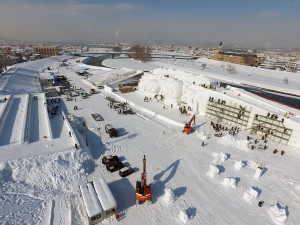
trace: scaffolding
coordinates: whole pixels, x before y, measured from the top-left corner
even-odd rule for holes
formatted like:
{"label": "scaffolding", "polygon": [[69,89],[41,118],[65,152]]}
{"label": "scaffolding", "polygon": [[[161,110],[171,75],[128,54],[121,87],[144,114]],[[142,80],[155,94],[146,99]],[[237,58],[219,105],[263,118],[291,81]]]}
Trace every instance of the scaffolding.
{"label": "scaffolding", "polygon": [[287,145],[288,143],[293,130],[288,128],[283,124],[285,122],[282,120],[278,120],[278,118],[276,117],[266,116],[255,114],[255,115],[251,129],[252,134],[256,134],[264,136],[279,143]]}
{"label": "scaffolding", "polygon": [[235,104],[226,104],[226,101],[218,99],[217,101],[213,101],[215,100],[211,97],[210,97],[207,103],[206,112],[206,116],[209,116],[217,119],[219,123],[220,122],[224,121],[223,122],[234,125],[241,128],[247,128],[248,123],[251,112],[251,109],[247,110],[245,105],[243,108],[243,106]]}

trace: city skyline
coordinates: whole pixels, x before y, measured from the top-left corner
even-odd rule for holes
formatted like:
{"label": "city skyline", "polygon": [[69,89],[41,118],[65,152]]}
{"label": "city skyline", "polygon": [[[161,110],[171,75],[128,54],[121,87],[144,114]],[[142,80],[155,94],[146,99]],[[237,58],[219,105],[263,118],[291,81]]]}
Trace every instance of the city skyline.
{"label": "city skyline", "polygon": [[123,1],[115,0],[111,1],[81,0],[56,0],[52,1],[46,0],[42,2],[37,0],[0,0],[0,38],[30,41],[68,41],[90,43],[95,43],[104,40],[111,40],[114,44],[116,33],[118,33],[118,42],[128,42],[132,40],[144,40],[155,45],[159,41],[203,44],[209,42],[218,44],[222,39],[225,43],[245,46],[277,48],[275,47],[300,48],[298,40],[300,33],[299,25],[300,19],[300,0],[269,0],[245,2],[233,0],[223,1],[198,1],[194,0],[184,1],[157,1],[133,0]]}

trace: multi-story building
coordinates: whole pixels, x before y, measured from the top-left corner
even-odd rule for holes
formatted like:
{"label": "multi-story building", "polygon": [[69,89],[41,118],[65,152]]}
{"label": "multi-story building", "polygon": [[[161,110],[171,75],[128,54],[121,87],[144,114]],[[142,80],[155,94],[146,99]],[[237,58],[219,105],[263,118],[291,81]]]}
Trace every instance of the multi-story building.
{"label": "multi-story building", "polygon": [[258,60],[257,55],[248,53],[243,53],[225,52],[223,50],[222,43],[221,41],[217,51],[214,55],[213,59],[215,60],[222,61],[239,64],[253,66],[258,66]]}
{"label": "multi-story building", "polygon": [[40,46],[34,46],[33,48],[35,52],[42,55],[53,56],[57,55],[59,54],[59,50],[57,46],[46,46],[42,45]]}

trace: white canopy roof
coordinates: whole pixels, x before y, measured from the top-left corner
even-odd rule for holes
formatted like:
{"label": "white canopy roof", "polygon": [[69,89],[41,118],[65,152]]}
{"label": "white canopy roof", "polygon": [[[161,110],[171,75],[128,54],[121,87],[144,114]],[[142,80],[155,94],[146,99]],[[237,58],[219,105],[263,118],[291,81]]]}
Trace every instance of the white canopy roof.
{"label": "white canopy roof", "polygon": [[103,178],[98,178],[98,179],[94,181],[94,186],[99,199],[102,206],[103,210],[108,210],[114,208],[117,206],[116,201],[112,193]]}
{"label": "white canopy roof", "polygon": [[100,203],[94,188],[93,187],[91,183],[88,183],[80,185],[80,187],[83,198],[87,213],[89,217],[92,217],[96,215],[101,213],[103,211]]}

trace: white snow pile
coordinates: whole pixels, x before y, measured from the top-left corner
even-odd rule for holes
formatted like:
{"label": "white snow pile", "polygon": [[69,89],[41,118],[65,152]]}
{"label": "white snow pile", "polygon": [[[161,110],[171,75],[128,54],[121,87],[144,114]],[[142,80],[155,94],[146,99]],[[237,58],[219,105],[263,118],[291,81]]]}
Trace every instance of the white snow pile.
{"label": "white snow pile", "polygon": [[272,206],[268,209],[268,213],[271,218],[274,222],[274,223],[278,225],[282,225],[285,224],[287,218],[287,214],[286,209],[281,207],[279,203],[278,202]]}
{"label": "white snow pile", "polygon": [[240,170],[246,165],[242,162],[244,161],[238,160],[240,161],[235,161],[234,165],[234,169],[236,170]]}
{"label": "white snow pile", "polygon": [[175,196],[174,192],[171,188],[167,186],[164,190],[165,194],[164,193],[164,197],[163,199],[165,203],[170,204],[174,202],[175,200]]}
{"label": "white snow pile", "polygon": [[212,178],[214,178],[218,173],[219,175],[219,170],[217,166],[215,165],[210,164],[209,167],[209,172],[208,170],[207,175],[211,177]]}
{"label": "white snow pile", "polygon": [[222,183],[223,186],[226,187],[230,188],[235,189],[237,185],[236,183],[236,179],[232,177],[225,177]]}
{"label": "white snow pile", "polygon": [[219,139],[219,143],[226,146],[231,146],[243,151],[249,151],[249,141],[245,140],[242,140],[235,137],[231,135],[225,135]]}
{"label": "white snow pile", "polygon": [[202,140],[204,140],[209,139],[211,135],[210,134],[208,131],[199,130],[199,128],[196,132],[196,136]]}
{"label": "white snow pile", "polygon": [[214,153],[212,154],[214,157],[213,163],[223,162],[227,160],[228,158],[228,154],[226,153],[220,152],[222,153]]}
{"label": "white snow pile", "polygon": [[248,165],[251,169],[255,169],[256,171],[257,168],[262,166],[262,164],[254,161],[252,160],[251,159],[248,163]]}
{"label": "white snow pile", "polygon": [[188,216],[187,212],[188,211],[184,210],[181,209],[179,213],[179,220],[183,223],[187,223],[189,219]]}
{"label": "white snow pile", "polygon": [[11,175],[10,179],[8,183],[18,183],[24,185],[29,188],[33,186],[36,191],[55,193],[56,192],[76,192],[78,187],[75,185],[88,168],[84,168],[83,164],[90,160],[90,156],[86,153],[79,150],[75,151],[74,150],[70,150],[60,154],[56,154],[49,156],[39,156],[30,158],[26,158],[12,161],[8,163],[11,169]]}
{"label": "white snow pile", "polygon": [[92,171],[94,166],[89,155],[81,150],[69,150],[64,152],[51,155],[44,155],[28,158],[19,159],[0,164],[0,175],[2,179],[0,181],[0,187],[2,191],[0,203],[0,211],[4,210],[5,218],[0,216],[0,224],[8,222],[11,224],[37,224],[42,222],[45,218],[40,215],[45,215],[45,213],[47,202],[51,202],[54,198],[67,199],[70,193],[76,193],[78,190],[78,185],[83,182],[87,172]]}
{"label": "white snow pile", "polygon": [[257,180],[262,174],[264,169],[265,168],[260,166],[258,167],[257,168],[255,172],[254,176]]}
{"label": "white snow pile", "polygon": [[243,198],[245,200],[250,203],[251,203],[257,198],[258,194],[258,192],[252,188],[248,188],[244,193]]}
{"label": "white snow pile", "polygon": [[4,179],[5,173],[6,163],[0,163],[0,182]]}

